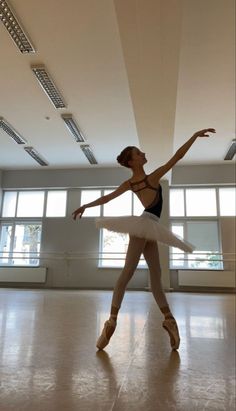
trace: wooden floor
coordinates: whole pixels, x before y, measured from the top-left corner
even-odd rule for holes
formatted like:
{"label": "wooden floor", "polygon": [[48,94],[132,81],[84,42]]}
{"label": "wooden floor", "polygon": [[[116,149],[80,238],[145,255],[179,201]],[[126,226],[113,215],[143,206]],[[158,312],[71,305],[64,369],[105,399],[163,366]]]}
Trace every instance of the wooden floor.
{"label": "wooden floor", "polygon": [[97,351],[95,346],[97,338],[109,313],[111,293],[107,291],[69,291],[0,289],[0,411],[139,411],[167,411],[171,410],[188,411],[235,411],[235,356],[234,347],[235,295],[171,293],[167,296],[178,321],[181,337],[181,344],[178,352],[172,352],[169,343],[169,338],[162,326],[162,317],[150,293],[146,292],[127,292],[122,307],[116,331],[105,351]]}

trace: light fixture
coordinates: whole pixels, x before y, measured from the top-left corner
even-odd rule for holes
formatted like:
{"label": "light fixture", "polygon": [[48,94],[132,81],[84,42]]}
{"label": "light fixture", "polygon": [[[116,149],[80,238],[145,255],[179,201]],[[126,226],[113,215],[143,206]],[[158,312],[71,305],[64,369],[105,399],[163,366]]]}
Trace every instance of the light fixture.
{"label": "light fixture", "polygon": [[0,117],[0,128],[1,128],[18,144],[26,144],[26,139],[25,141],[16,130],[2,117]]}
{"label": "light fixture", "polygon": [[44,160],[43,160],[39,154],[33,147],[27,147],[29,146],[25,147],[24,146],[24,150],[37,162],[42,166],[48,166],[48,163]]}
{"label": "light fixture", "polygon": [[234,156],[236,153],[236,139],[233,139],[229,148],[229,149],[226,154],[224,160],[232,160]]}
{"label": "light fixture", "polygon": [[27,36],[15,15],[12,10],[7,1],[0,0],[0,19],[4,25],[14,42],[21,52],[22,53],[35,53],[35,50],[31,42]]}
{"label": "light fixture", "polygon": [[62,114],[61,116],[67,127],[71,133],[74,137],[76,141],[77,142],[84,142],[85,140],[82,134],[74,120],[71,114]]}
{"label": "light fixture", "polygon": [[89,145],[87,144],[85,144],[80,146],[84,154],[87,158],[89,160],[90,164],[97,164],[97,160],[96,160],[92,151]]}
{"label": "light fixture", "polygon": [[40,84],[43,89],[53,104],[55,108],[65,108],[66,106],[61,95],[57,89],[54,83],[47,72],[44,66],[42,65],[32,65],[31,68],[36,77]]}

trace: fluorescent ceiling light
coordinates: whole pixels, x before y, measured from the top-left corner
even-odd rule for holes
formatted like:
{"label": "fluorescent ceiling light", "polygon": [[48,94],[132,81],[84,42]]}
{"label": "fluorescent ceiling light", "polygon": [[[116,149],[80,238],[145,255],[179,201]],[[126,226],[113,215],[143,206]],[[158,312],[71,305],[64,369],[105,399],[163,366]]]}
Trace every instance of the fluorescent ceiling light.
{"label": "fluorescent ceiling light", "polygon": [[26,144],[26,139],[25,141],[16,130],[7,122],[4,118],[0,117],[0,130],[1,128],[18,144]]}
{"label": "fluorescent ceiling light", "polygon": [[4,25],[14,42],[18,48],[21,52],[22,53],[35,53],[35,50],[31,42],[27,36],[15,15],[12,10],[7,1],[0,0],[0,19]]}
{"label": "fluorescent ceiling light", "polygon": [[43,160],[37,151],[32,147],[24,147],[24,150],[37,162],[42,166],[48,166],[48,163],[44,160]]}
{"label": "fluorescent ceiling light", "polygon": [[61,116],[67,127],[71,133],[74,137],[76,141],[77,142],[84,142],[85,140],[82,134],[74,120],[71,114],[62,114]]}
{"label": "fluorescent ceiling light", "polygon": [[232,160],[234,156],[236,153],[236,139],[233,139],[230,147],[224,159],[225,160]]}
{"label": "fluorescent ceiling light", "polygon": [[42,65],[36,66],[38,65],[32,65],[31,68],[36,77],[40,84],[43,89],[53,104],[55,108],[65,108],[66,106],[61,95],[57,89],[54,83],[47,72],[44,66]]}
{"label": "fluorescent ceiling light", "polygon": [[92,151],[89,145],[85,144],[80,146],[84,154],[87,158],[89,160],[90,164],[97,164],[97,161],[94,156]]}

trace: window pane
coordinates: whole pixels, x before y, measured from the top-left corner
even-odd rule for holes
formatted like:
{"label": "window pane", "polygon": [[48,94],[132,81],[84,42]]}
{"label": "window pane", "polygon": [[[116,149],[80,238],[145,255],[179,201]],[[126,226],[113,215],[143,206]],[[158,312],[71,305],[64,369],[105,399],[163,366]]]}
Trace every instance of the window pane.
{"label": "window pane", "polygon": [[[93,201],[100,197],[101,197],[101,190],[82,190],[81,193],[81,205],[92,202]],[[84,213],[83,216],[88,217],[93,217],[100,216],[100,206],[96,206],[96,207],[87,208]]]}
{"label": "window pane", "polygon": [[15,217],[16,202],[17,196],[17,192],[5,192],[4,194],[3,205],[2,216],[5,217]]}
{"label": "window pane", "polygon": [[188,268],[199,269],[213,269],[211,270],[223,269],[223,264],[221,260],[221,256],[217,255],[219,254],[214,254],[214,252],[207,252],[204,250],[199,251],[199,252],[194,251],[193,254],[189,254],[188,257]]}
{"label": "window pane", "polygon": [[13,249],[13,265],[38,265],[39,263],[38,257],[40,252],[41,230],[41,224],[18,224],[15,228],[14,244]]}
{"label": "window pane", "polygon": [[[100,267],[123,267],[124,265],[127,250],[129,241],[129,237],[128,234],[122,233],[117,233],[104,229],[102,229],[101,237],[102,243],[101,245],[102,257],[99,262]],[[146,267],[146,263],[142,255],[138,267]]]}
{"label": "window pane", "polygon": [[42,217],[43,215],[44,201],[44,191],[30,191],[28,192],[19,192],[18,202],[17,213],[17,217]]}
{"label": "window pane", "polygon": [[[104,216],[114,216],[131,215],[131,192],[127,191],[120,196],[111,201],[111,202],[104,204]],[[106,195],[114,191],[115,190],[105,190],[105,195]]]}
{"label": "window pane", "polygon": [[192,221],[186,223],[187,236],[187,240],[191,243],[197,247],[194,253],[189,255],[189,268],[199,268],[218,269],[222,268],[222,262],[218,261],[221,257],[217,253],[221,252],[219,239],[218,232],[218,225],[217,221]]}
{"label": "window pane", "polygon": [[216,192],[214,188],[210,189],[186,189],[186,198],[187,216],[216,216],[217,214],[216,203]]}
{"label": "window pane", "polygon": [[196,246],[196,250],[213,251],[219,251],[218,225],[217,221],[188,221],[186,226],[187,232],[187,241]]}
{"label": "window pane", "polygon": [[111,231],[104,229],[102,231],[102,249],[103,257],[100,262],[103,267],[110,267],[108,266],[118,267],[122,266],[124,261],[119,259],[124,259],[127,250],[129,239],[127,234],[111,232]]}
{"label": "window pane", "polygon": [[170,189],[170,216],[184,216],[184,190],[182,189]]}
{"label": "window pane", "polygon": [[1,230],[0,245],[0,264],[9,264],[10,260],[10,248],[12,232],[12,225],[3,225]]}
{"label": "window pane", "polygon": [[134,203],[133,204],[134,208],[133,213],[134,215],[138,215],[138,216],[142,214],[144,210],[144,207],[141,202],[135,194],[131,194],[133,195],[133,199]]}
{"label": "window pane", "polygon": [[236,191],[235,187],[231,187],[227,188],[220,188],[219,191],[220,211],[220,215],[223,216],[235,216],[236,214]]}
{"label": "window pane", "polygon": [[[185,264],[185,261],[183,260],[184,256],[184,252],[178,248],[172,247],[171,248],[170,256],[171,260],[171,268],[178,267],[178,268],[181,267],[183,268]],[[184,228],[183,224],[172,224],[171,229],[173,233],[182,238],[184,238]]]}
{"label": "window pane", "polygon": [[66,207],[67,193],[68,192],[64,191],[59,190],[61,191],[49,191],[47,196],[47,200],[46,217],[65,217],[66,213]]}

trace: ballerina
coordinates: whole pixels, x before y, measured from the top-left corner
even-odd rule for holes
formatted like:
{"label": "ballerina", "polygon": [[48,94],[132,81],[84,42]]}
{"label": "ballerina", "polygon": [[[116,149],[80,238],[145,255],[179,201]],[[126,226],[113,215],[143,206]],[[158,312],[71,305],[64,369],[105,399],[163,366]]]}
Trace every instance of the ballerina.
{"label": "ballerina", "polygon": [[104,327],[96,345],[99,350],[104,349],[108,344],[115,330],[117,322],[117,318],[128,282],[130,281],[138,264],[141,254],[143,254],[148,266],[150,274],[151,290],[159,308],[163,315],[164,319],[162,324],[164,329],[168,332],[172,349],[175,350],[179,349],[180,339],[177,323],[172,313],[163,290],[161,280],[161,271],[158,247],[158,241],[169,246],[177,247],[186,252],[193,252],[194,246],[179,238],[158,222],[161,214],[163,201],[160,180],[187,152],[198,137],[209,137],[209,133],[215,133],[215,128],[207,128],[194,133],[192,137],[182,146],[177,151],[171,159],[165,164],[158,168],[148,175],[145,172],[143,167],[147,162],[146,155],[138,148],[134,146],[129,146],[124,149],[117,158],[118,163],[123,166],[131,169],[132,173],[132,177],[124,182],[115,190],[109,194],[101,197],[94,201],[81,206],[72,213],[74,221],[77,217],[81,218],[86,208],[104,204],[119,196],[128,190],[132,190],[138,197],[145,209],[141,216],[108,217],[98,218],[96,222],[97,227],[107,229],[118,232],[128,233],[130,238],[124,267],[120,275],[114,288],[109,319],[105,322]]}

